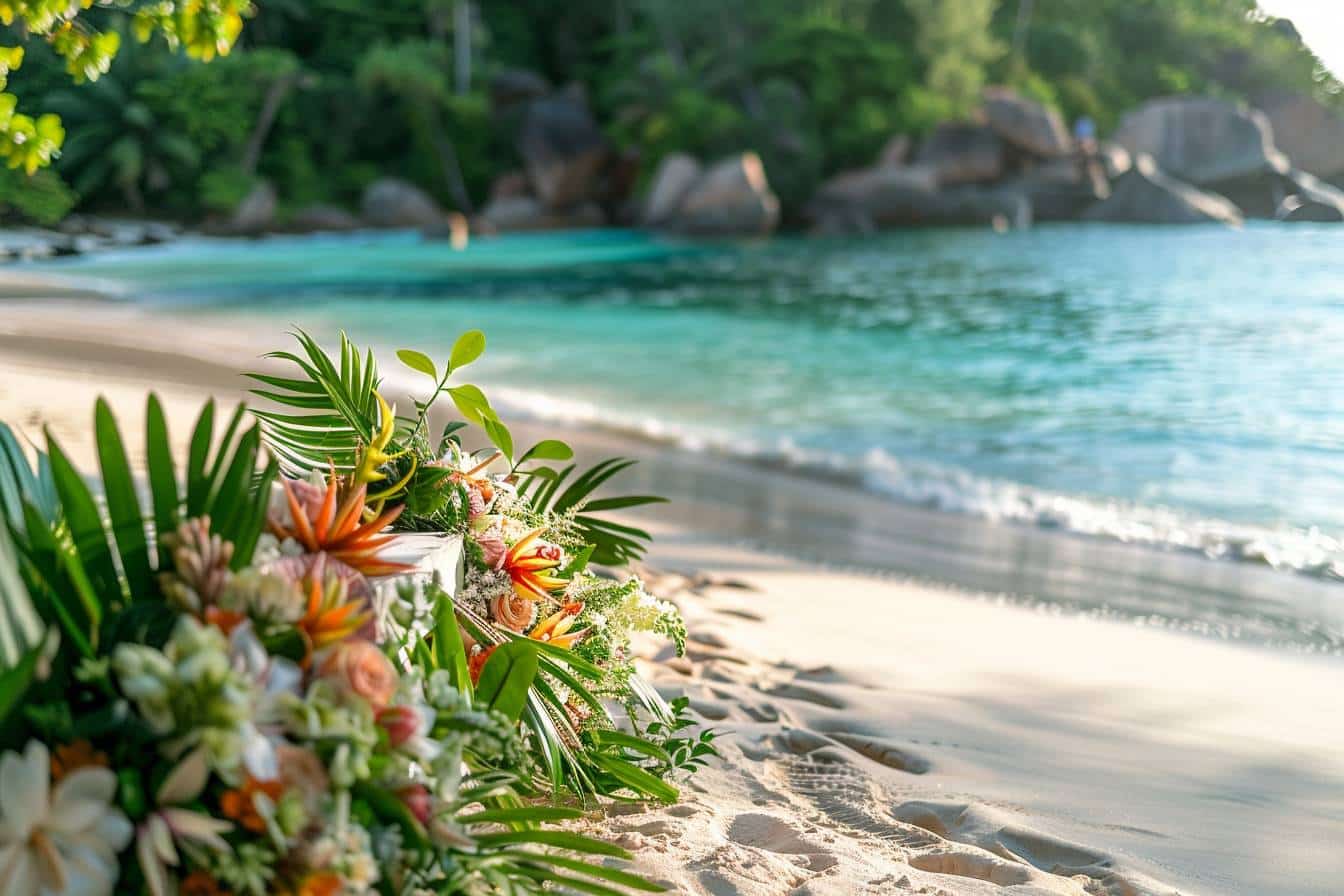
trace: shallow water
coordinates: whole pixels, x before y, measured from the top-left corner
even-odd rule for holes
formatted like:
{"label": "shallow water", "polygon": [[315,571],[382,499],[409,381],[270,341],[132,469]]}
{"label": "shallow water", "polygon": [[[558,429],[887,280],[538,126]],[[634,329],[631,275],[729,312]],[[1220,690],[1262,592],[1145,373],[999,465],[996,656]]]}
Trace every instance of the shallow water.
{"label": "shallow water", "polygon": [[826,472],[901,501],[1337,576],[1344,565],[1344,294],[1344,227],[1258,225],[1247,229],[1065,226],[1004,234],[960,230],[900,232],[859,240],[695,245],[612,231],[510,237],[478,242],[464,252],[408,234],[279,239],[253,243],[195,241],[43,265],[104,279],[139,300],[301,324],[327,336],[342,325],[359,341],[445,354],[457,332],[476,326],[489,332],[491,348],[474,376],[492,388],[496,403],[530,414],[606,422],[686,444]]}

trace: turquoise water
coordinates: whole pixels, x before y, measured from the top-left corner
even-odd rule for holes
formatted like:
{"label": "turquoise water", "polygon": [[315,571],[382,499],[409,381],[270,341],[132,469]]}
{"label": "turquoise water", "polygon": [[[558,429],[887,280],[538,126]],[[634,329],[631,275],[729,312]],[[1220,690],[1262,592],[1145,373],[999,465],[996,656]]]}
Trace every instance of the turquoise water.
{"label": "turquoise water", "polygon": [[785,239],[751,245],[674,243],[624,231],[521,236],[479,242],[462,252],[406,234],[280,239],[254,243],[195,241],[43,265],[103,279],[139,301],[304,325],[329,335],[342,325],[359,341],[445,354],[457,332],[478,326],[489,333],[490,349],[473,376],[513,411],[626,426],[700,450],[726,451],[851,479],[888,497],[979,515],[1280,565],[1329,577],[1344,568],[1344,291],[1344,227],[1260,225],[1242,229],[1069,226],[1001,234],[984,231],[919,231],[840,241]]}

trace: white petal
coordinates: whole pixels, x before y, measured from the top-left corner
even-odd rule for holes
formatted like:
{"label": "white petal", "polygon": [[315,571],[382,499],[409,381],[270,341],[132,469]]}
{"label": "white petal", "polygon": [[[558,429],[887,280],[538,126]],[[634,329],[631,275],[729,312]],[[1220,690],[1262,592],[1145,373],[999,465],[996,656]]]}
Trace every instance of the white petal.
{"label": "white petal", "polygon": [[205,750],[200,747],[190,753],[172,770],[159,789],[157,799],[160,806],[170,806],[188,802],[195,799],[203,791],[209,775],[209,767]]}
{"label": "white petal", "polygon": [[219,835],[231,831],[233,826],[230,822],[203,814],[183,809],[167,809],[160,813],[176,836],[183,839],[195,840],[205,844],[220,852],[231,852],[230,845]]}
{"label": "white petal", "polygon": [[136,850],[140,867],[151,896],[170,896],[168,877],[167,871],[155,854],[151,837],[146,829],[142,827],[137,841]]}
{"label": "white petal", "polygon": [[114,857],[99,848],[99,844],[86,838],[64,838],[60,845],[61,852],[65,860],[66,884],[61,896],[105,896],[110,893],[117,877],[118,867]]}
{"label": "white petal", "polygon": [[109,769],[93,766],[76,769],[57,785],[46,825],[56,831],[76,833],[92,826],[106,809],[116,790],[116,777]]}
{"label": "white petal", "polygon": [[41,885],[34,860],[25,846],[15,844],[0,853],[0,891],[9,896],[39,896]]}
{"label": "white petal", "polygon": [[133,826],[124,814],[116,810],[106,811],[87,835],[94,837],[108,848],[114,854],[123,850],[129,844],[134,832]]}
{"label": "white petal", "polygon": [[23,755],[7,753],[0,759],[0,810],[17,836],[25,840],[32,828],[43,821],[47,813],[49,794],[49,755],[45,746],[38,741],[30,741]]}
{"label": "white petal", "polygon": [[258,780],[273,780],[279,777],[279,765],[274,743],[264,735],[251,723],[245,723],[242,729],[243,753],[242,759],[244,766],[252,777]]}

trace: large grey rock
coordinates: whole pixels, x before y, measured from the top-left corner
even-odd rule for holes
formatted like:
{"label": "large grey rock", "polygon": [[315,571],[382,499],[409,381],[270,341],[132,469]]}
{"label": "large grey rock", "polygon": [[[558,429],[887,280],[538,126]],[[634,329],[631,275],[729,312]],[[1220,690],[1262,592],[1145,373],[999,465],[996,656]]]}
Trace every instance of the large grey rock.
{"label": "large grey rock", "polygon": [[533,194],[551,209],[559,209],[591,199],[599,175],[609,155],[609,145],[584,102],[571,93],[557,93],[529,102],[518,138],[518,149],[532,185]]}
{"label": "large grey rock", "polygon": [[880,166],[838,173],[822,184],[808,205],[807,213],[818,231],[827,233],[848,232],[865,232],[881,227],[909,224],[935,202],[938,189],[937,173],[932,166],[912,166]]}
{"label": "large grey rock", "polygon": [[670,153],[661,160],[655,172],[644,203],[642,218],[645,225],[658,226],[673,218],[689,190],[702,175],[702,167],[695,158],[685,153]]}
{"label": "large grey rock", "polygon": [[1072,150],[1072,142],[1061,118],[1057,112],[1006,87],[987,87],[983,93],[983,111],[988,126],[1002,139],[1017,148],[1043,158],[1055,158],[1069,154]]}
{"label": "large grey rock", "polygon": [[314,204],[302,208],[295,212],[290,223],[290,229],[303,233],[348,231],[356,229],[360,226],[359,220],[351,213],[341,207],[325,204]]}
{"label": "large grey rock", "polygon": [[877,166],[902,166],[908,162],[911,148],[911,141],[908,135],[898,134],[889,138],[878,155],[876,162]]}
{"label": "large grey rock", "polygon": [[1100,162],[1104,173],[1108,180],[1115,180],[1129,171],[1132,166],[1132,157],[1128,150],[1116,143],[1109,141],[1103,141],[1097,146],[1096,157]]}
{"label": "large grey rock", "polygon": [[420,188],[404,180],[390,177],[376,180],[366,188],[361,200],[361,215],[370,226],[389,228],[435,228],[441,226],[444,219],[444,212],[435,200]]}
{"label": "large grey rock", "polygon": [[1294,167],[1320,177],[1331,178],[1344,174],[1344,117],[1322,105],[1310,96],[1287,92],[1265,94],[1258,98],[1257,105],[1264,113],[1271,127],[1276,145],[1288,158]]}
{"label": "large grey rock", "polygon": [[916,158],[918,164],[931,166],[937,173],[939,184],[946,185],[991,182],[1000,178],[1004,170],[1004,147],[998,135],[987,126],[971,123],[945,122],[938,125],[921,146]]}
{"label": "large grey rock", "polygon": [[1087,220],[1110,222],[1187,224],[1213,222],[1239,226],[1243,216],[1235,205],[1223,197],[1202,190],[1169,176],[1160,170],[1150,155],[1135,155],[1133,168],[1113,185],[1111,196],[1088,209],[1083,216]]}
{"label": "large grey rock", "polygon": [[274,188],[268,181],[258,181],[231,213],[224,225],[224,230],[230,234],[245,235],[252,235],[264,233],[274,228],[278,199]]}
{"label": "large grey rock", "polygon": [[670,229],[693,235],[766,235],[778,225],[780,207],[778,199],[770,189],[762,162],[755,152],[746,152],[725,158],[708,167],[686,192],[678,206],[676,214],[668,223]]}
{"label": "large grey rock", "polygon": [[516,196],[493,199],[481,212],[477,222],[478,229],[488,232],[511,232],[602,227],[606,222],[602,210],[595,203],[585,202],[561,211],[552,210],[533,196]]}
{"label": "large grey rock", "polygon": [[1158,168],[1172,177],[1200,186],[1209,186],[1270,174],[1282,174],[1289,168],[1287,160],[1274,146],[1273,133],[1266,115],[1243,104],[1207,97],[1168,97],[1149,101],[1126,114],[1112,138],[1133,155],[1144,153],[1152,156]]}
{"label": "large grey rock", "polygon": [[1094,204],[1109,197],[1111,188],[1102,163],[1097,157],[1070,156],[1049,160],[1024,170],[1021,174],[1003,185],[1024,195],[1031,203],[1034,221],[1053,221],[1074,220]]}
{"label": "large grey rock", "polygon": [[550,85],[544,77],[534,71],[523,69],[504,69],[490,78],[488,88],[492,102],[496,108],[504,108],[545,96],[551,91]]}

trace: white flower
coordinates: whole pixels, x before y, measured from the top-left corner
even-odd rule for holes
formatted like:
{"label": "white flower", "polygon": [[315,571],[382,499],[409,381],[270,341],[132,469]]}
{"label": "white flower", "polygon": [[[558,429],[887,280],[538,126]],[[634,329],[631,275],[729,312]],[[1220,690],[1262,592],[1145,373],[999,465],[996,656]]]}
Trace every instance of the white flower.
{"label": "white flower", "polygon": [[232,829],[232,823],[181,807],[199,798],[209,778],[209,766],[204,748],[198,748],[181,761],[163,782],[156,794],[157,809],[150,813],[137,829],[137,857],[151,896],[165,896],[175,890],[167,866],[176,866],[180,861],[173,841],[194,841],[222,854],[230,851],[228,844],[221,836]]}
{"label": "white flower", "polygon": [[124,814],[112,805],[117,779],[107,768],[89,767],[76,769],[51,788],[48,749],[38,741],[30,741],[22,755],[8,751],[0,759],[0,891],[9,896],[106,896],[111,893],[118,876],[117,853],[129,844],[133,828]]}

